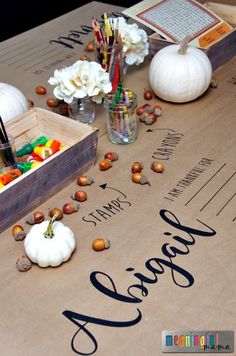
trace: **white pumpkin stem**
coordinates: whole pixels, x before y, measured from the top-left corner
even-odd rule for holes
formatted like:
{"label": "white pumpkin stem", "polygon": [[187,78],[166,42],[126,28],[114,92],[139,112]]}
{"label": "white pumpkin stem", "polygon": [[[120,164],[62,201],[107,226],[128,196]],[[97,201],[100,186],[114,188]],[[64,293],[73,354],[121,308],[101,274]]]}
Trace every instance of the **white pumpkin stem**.
{"label": "white pumpkin stem", "polygon": [[54,234],[53,229],[53,224],[58,216],[59,214],[57,211],[50,220],[48,224],[47,230],[44,233],[44,237],[47,238],[53,238]]}
{"label": "white pumpkin stem", "polygon": [[188,45],[189,39],[190,41],[190,36],[186,36],[181,42],[180,40],[180,47],[178,51],[178,54],[185,55],[187,51]]}

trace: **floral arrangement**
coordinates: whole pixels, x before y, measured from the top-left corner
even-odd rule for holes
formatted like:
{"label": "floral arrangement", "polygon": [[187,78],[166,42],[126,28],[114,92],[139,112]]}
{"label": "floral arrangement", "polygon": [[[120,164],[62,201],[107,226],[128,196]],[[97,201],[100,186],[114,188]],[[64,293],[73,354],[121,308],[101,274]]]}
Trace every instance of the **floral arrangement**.
{"label": "floral arrangement", "polygon": [[87,96],[91,97],[92,100],[97,103],[101,103],[104,96],[112,90],[112,86],[109,78],[109,74],[103,69],[99,63],[91,61],[92,62],[78,60],[72,65],[55,71],[53,76],[48,80],[49,84],[56,86],[54,87],[53,93],[57,99],[62,100],[69,104],[76,98],[81,99]]}
{"label": "floral arrangement", "polygon": [[119,33],[121,37],[122,41],[124,58],[125,58],[125,62],[129,65],[134,65],[132,64],[140,65],[144,60],[144,56],[148,55],[149,49],[148,37],[146,33],[143,29],[139,29],[137,24],[127,24],[123,17],[119,17],[118,19]]}

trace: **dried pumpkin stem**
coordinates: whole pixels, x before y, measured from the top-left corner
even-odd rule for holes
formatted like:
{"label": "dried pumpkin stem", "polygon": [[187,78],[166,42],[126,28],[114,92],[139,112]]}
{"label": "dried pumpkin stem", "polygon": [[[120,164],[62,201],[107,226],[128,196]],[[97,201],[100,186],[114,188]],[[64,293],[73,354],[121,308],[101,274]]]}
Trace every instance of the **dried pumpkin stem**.
{"label": "dried pumpkin stem", "polygon": [[59,214],[57,211],[52,217],[49,222],[48,225],[47,229],[44,233],[44,237],[47,238],[53,238],[54,234],[53,229],[53,224],[57,218]]}
{"label": "dried pumpkin stem", "polygon": [[190,41],[190,36],[186,36],[181,42],[180,40],[180,47],[178,51],[178,54],[185,55],[187,51],[188,45],[189,39]]}

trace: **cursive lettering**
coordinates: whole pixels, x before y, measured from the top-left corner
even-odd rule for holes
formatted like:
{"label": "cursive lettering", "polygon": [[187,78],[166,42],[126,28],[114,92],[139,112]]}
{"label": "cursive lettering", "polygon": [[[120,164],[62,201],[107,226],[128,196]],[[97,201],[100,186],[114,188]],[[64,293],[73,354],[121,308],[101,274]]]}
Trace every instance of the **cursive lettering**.
{"label": "cursive lettering", "polygon": [[[169,228],[175,229],[178,233],[176,235],[168,231],[164,231],[163,237],[169,240],[163,244],[161,249],[163,256],[162,258],[156,257],[152,257],[145,262],[147,273],[135,272],[135,268],[131,267],[126,268],[126,272],[131,273],[135,279],[134,283],[127,287],[126,293],[119,292],[115,283],[111,276],[105,272],[97,271],[93,271],[90,275],[90,281],[96,290],[105,296],[122,303],[127,303],[130,305],[142,303],[144,298],[148,296],[149,292],[149,285],[153,285],[157,283],[160,277],[166,270],[170,271],[173,282],[178,286],[184,288],[190,288],[194,283],[194,278],[191,273],[173,261],[180,255],[188,255],[190,252],[190,247],[196,243],[195,237],[204,237],[209,238],[216,235],[216,231],[203,222],[197,219],[196,221],[200,224],[200,228],[191,227],[181,223],[174,213],[170,211],[162,209],[159,213],[162,220],[166,223]],[[88,329],[87,323],[113,327],[127,327],[132,326],[141,321],[142,317],[141,311],[137,309],[138,315],[133,319],[129,321],[116,321],[100,319],[66,310],[62,313],[66,317],[78,327],[78,329],[72,338],[71,345],[73,351],[81,355],[91,355],[96,352],[98,345],[96,338]],[[84,333],[90,340],[92,344],[91,350],[86,353],[79,350],[75,343],[75,339],[80,331]]]}

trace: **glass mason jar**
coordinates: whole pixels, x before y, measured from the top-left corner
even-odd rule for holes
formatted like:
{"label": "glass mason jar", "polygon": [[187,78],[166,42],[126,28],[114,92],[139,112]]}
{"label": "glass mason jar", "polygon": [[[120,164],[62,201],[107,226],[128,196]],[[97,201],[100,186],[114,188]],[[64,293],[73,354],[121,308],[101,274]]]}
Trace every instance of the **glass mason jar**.
{"label": "glass mason jar", "polygon": [[107,134],[108,137],[111,142],[117,144],[126,144],[131,143],[135,141],[137,137],[137,118],[136,114],[137,100],[137,96],[132,90],[124,89],[121,95],[120,101],[116,105],[114,100],[116,93],[109,93],[105,95],[104,100],[105,115]]}
{"label": "glass mason jar", "polygon": [[85,124],[90,124],[94,121],[95,117],[95,109],[94,105],[91,100],[90,97],[86,96],[86,97],[79,99],[74,99],[72,103],[68,105],[68,109],[69,117],[74,120],[78,121]]}

